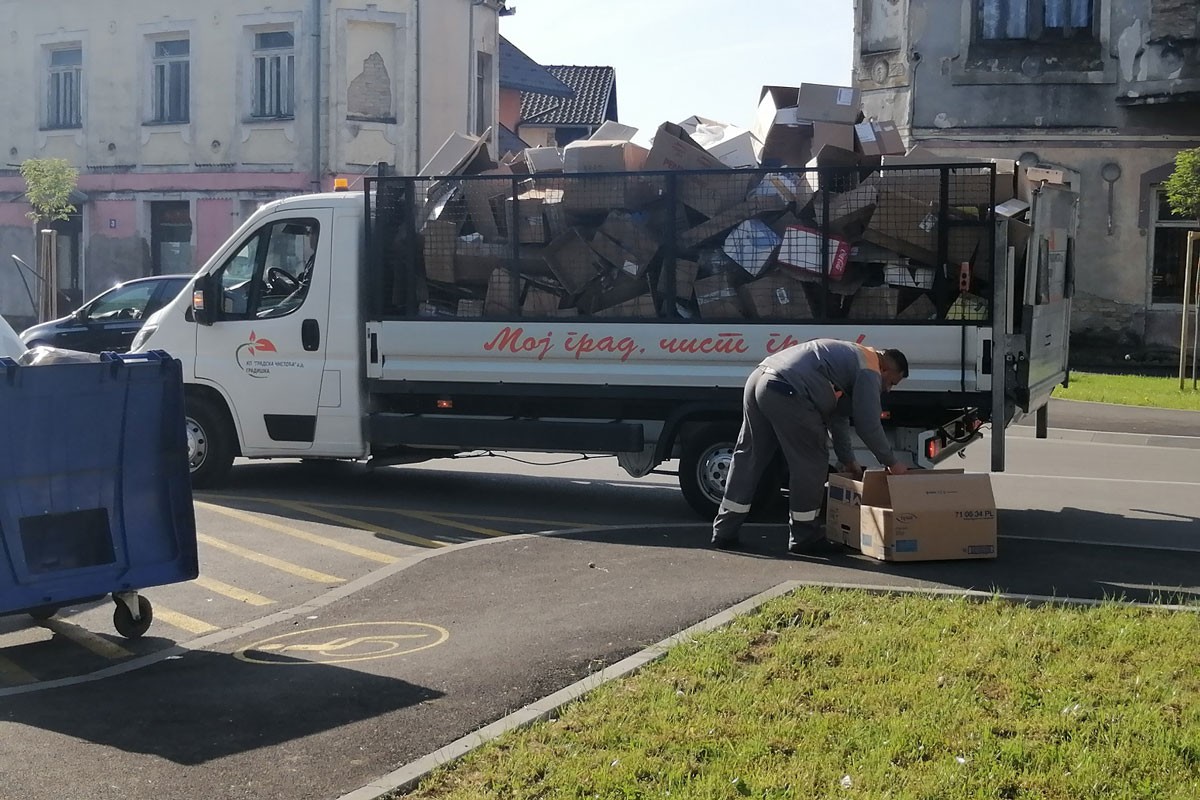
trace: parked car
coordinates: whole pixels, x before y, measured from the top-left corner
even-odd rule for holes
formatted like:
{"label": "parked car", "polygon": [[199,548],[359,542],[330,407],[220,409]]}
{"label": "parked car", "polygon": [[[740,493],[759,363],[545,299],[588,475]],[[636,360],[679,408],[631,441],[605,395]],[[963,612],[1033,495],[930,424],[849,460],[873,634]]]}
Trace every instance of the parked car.
{"label": "parked car", "polygon": [[31,326],[21,333],[21,340],[30,348],[41,345],[97,353],[104,351],[126,352],[145,319],[174,298],[193,276],[183,274],[171,274],[135,279],[119,284],[97,296],[66,317]]}

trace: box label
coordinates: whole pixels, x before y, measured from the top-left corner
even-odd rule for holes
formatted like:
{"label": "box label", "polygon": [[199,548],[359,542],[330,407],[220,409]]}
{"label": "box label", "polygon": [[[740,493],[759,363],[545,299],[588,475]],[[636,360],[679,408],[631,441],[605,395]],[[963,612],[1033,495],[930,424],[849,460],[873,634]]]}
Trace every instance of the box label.
{"label": "box label", "polygon": [[854,90],[850,88],[839,88],[836,100],[837,105],[842,106],[850,106],[853,102],[854,94]]}

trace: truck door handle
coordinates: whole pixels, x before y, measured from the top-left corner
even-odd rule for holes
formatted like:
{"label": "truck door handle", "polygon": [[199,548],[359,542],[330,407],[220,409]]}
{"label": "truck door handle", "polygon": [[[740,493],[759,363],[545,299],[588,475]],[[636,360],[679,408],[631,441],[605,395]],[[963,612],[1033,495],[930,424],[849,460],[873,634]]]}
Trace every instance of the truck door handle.
{"label": "truck door handle", "polygon": [[318,321],[315,319],[305,319],[302,323],[302,345],[304,350],[309,352],[318,351],[320,344],[320,330]]}

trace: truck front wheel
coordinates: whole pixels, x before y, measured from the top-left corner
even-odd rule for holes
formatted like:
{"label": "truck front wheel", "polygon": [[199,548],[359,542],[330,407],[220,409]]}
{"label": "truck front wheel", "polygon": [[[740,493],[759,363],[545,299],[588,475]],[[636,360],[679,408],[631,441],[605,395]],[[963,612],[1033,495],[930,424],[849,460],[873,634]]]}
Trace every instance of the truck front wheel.
{"label": "truck front wheel", "polygon": [[233,457],[232,429],[225,417],[209,400],[199,397],[188,397],[186,405],[186,426],[189,466],[193,488],[209,488],[219,485],[226,477],[232,465]]}
{"label": "truck front wheel", "polygon": [[[679,471],[680,488],[686,500],[696,513],[706,520],[714,518],[721,504],[738,433],[738,427],[726,424],[712,424],[698,430],[687,438],[681,452]],[[771,514],[780,508],[782,480],[780,468],[775,463],[765,472],[754,499],[752,513],[756,519]]]}

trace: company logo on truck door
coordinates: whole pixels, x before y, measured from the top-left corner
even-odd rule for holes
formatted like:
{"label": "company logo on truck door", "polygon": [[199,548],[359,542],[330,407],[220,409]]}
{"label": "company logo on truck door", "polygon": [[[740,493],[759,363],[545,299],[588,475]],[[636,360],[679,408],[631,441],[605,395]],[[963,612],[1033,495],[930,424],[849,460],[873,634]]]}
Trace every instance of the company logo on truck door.
{"label": "company logo on truck door", "polygon": [[257,337],[252,330],[248,341],[238,346],[235,353],[235,358],[240,368],[251,377],[262,379],[270,377],[273,369],[303,368],[303,363],[298,361],[270,359],[266,354],[277,354],[277,348],[269,339]]}

